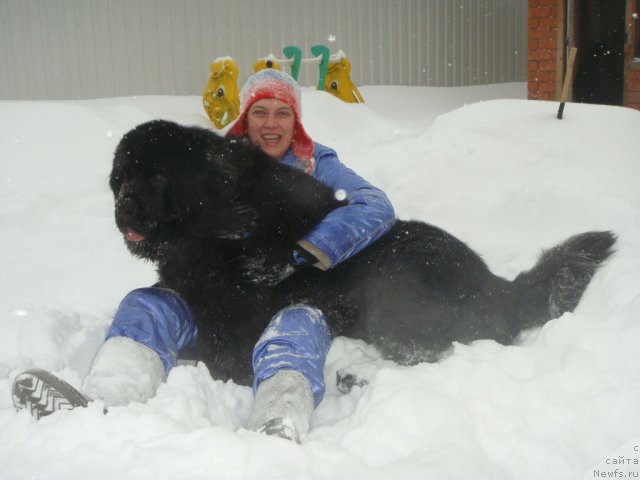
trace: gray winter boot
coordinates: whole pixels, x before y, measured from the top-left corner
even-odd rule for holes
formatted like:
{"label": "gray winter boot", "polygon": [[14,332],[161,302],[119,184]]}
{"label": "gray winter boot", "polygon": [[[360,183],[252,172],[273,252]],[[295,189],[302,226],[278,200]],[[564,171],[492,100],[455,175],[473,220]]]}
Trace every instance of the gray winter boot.
{"label": "gray winter boot", "polygon": [[61,410],[69,410],[79,407],[86,407],[91,400],[65,381],[42,369],[30,369],[18,375],[14,380],[12,388],[13,403],[17,410],[26,409],[36,420]]}
{"label": "gray winter boot", "polygon": [[309,382],[301,373],[291,370],[283,370],[262,382],[258,388],[252,408],[247,427],[252,430],[269,435],[274,435],[300,443],[300,439],[309,431],[309,419],[314,407],[314,401],[312,391]]}
{"label": "gray winter boot", "polygon": [[130,402],[144,402],[154,395],[158,387],[166,378],[164,367],[157,353],[140,343],[125,337],[111,337],[100,348],[89,373],[85,379],[82,390],[87,395],[93,399],[99,399],[104,401],[106,407],[124,405]]}
{"label": "gray winter boot", "polygon": [[143,402],[155,394],[158,387],[165,378],[164,366],[156,353],[142,344],[124,337],[115,337],[106,341],[99,350],[81,392],[63,380],[48,372],[40,369],[30,369],[15,377],[12,388],[13,403],[18,410],[27,409],[34,418],[39,419],[60,410],[68,410],[80,407],[85,407],[93,400],[103,400],[106,407],[121,405],[134,401]]}

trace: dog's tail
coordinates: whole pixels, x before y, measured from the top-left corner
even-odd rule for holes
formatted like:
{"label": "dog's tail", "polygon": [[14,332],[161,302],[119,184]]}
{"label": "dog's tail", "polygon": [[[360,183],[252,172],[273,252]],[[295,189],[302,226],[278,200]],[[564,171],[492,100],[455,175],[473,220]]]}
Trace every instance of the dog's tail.
{"label": "dog's tail", "polygon": [[613,252],[616,237],[611,231],[594,231],[576,235],[556,246],[543,252],[537,263],[531,270],[521,273],[511,284],[512,292],[510,309],[511,329],[514,336],[524,329],[543,324],[550,319],[557,318],[565,312],[571,312],[576,307],[597,269]]}

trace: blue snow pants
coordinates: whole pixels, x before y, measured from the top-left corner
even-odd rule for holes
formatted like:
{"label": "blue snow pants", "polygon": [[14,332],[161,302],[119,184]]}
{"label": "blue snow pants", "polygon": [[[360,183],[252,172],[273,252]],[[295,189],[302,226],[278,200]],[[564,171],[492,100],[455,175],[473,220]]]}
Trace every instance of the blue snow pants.
{"label": "blue snow pants", "polygon": [[[254,375],[254,393],[262,382],[281,370],[294,370],[303,374],[310,383],[316,407],[324,397],[325,387],[323,370],[331,339],[328,327],[321,310],[305,305],[296,305],[283,309],[273,317],[254,348],[252,360]],[[138,289],[131,292],[121,302],[106,337],[126,337],[136,341],[155,351],[159,356],[167,373],[177,362],[179,357],[189,356],[195,349],[197,329],[191,310],[185,301],[172,290],[152,287]]]}

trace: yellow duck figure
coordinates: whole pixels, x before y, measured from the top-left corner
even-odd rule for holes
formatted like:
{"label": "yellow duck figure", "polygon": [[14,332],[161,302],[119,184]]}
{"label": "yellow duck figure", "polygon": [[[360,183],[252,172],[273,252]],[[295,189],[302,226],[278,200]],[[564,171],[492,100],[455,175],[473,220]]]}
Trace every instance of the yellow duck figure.
{"label": "yellow duck figure", "polygon": [[339,52],[331,56],[329,62],[327,69],[325,81],[325,90],[343,101],[350,103],[364,103],[364,100],[356,86],[352,81],[350,77],[351,69],[351,64],[349,60],[343,52]]}
{"label": "yellow duck figure", "polygon": [[217,128],[220,129],[225,127],[238,117],[239,113],[239,90],[237,85],[238,71],[238,67],[234,60],[229,57],[223,57],[215,60],[210,67],[211,71],[208,83],[203,93],[203,106],[208,116]]}
{"label": "yellow duck figure", "polygon": [[268,68],[277,70],[281,70],[281,66],[273,54],[270,54],[269,56],[259,59],[253,64],[253,72],[256,73],[261,70]]}

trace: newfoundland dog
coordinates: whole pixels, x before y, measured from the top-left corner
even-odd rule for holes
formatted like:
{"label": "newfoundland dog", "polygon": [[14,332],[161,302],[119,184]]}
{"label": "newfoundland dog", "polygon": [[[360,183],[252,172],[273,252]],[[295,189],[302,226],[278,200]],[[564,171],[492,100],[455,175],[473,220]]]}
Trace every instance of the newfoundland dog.
{"label": "newfoundland dog", "polygon": [[323,310],[332,334],[362,339],[376,346],[386,357],[403,364],[434,360],[455,341],[465,343],[478,339],[492,339],[507,345],[524,329],[539,325],[575,308],[598,266],[611,254],[615,238],[611,232],[590,232],[577,235],[543,253],[535,266],[510,282],[491,273],[481,258],[464,243],[435,226],[415,221],[398,221],[389,233],[354,257],[326,272],[313,268],[301,269],[274,287],[250,275],[253,266],[287,254],[293,244],[329,212],[343,205],[332,191],[304,173],[282,165],[241,140],[229,140],[203,128],[183,126],[160,120],[142,124],[125,135],[116,149],[110,181],[115,200],[115,220],[132,254],[157,264],[160,286],[177,291],[192,307],[199,331],[197,358],[207,364],[215,378],[251,383],[251,352],[259,336],[274,314],[287,305],[305,302]]}

